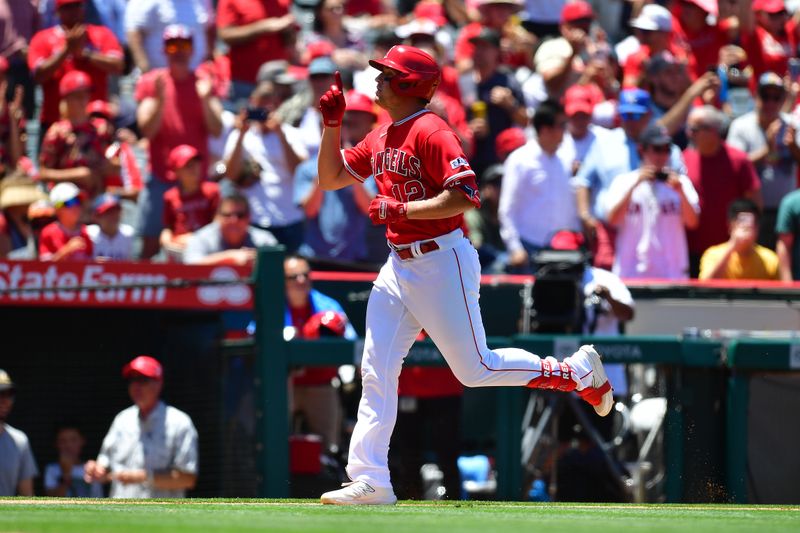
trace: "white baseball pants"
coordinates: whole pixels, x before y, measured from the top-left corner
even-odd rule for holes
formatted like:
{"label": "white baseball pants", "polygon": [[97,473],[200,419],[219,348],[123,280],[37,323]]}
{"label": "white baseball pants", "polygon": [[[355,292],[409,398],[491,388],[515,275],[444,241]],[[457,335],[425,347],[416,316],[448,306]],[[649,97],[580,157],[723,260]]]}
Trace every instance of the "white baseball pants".
{"label": "white baseball pants", "polygon": [[[363,391],[359,406],[357,422],[351,439],[347,470],[351,480],[364,482],[377,487],[391,487],[388,465],[388,452],[391,435],[396,421],[398,402],[398,381],[403,361],[420,330],[424,328],[436,345],[457,378],[467,387],[492,386],[524,386],[541,375],[541,360],[539,356],[518,348],[490,350],[487,346],[479,305],[480,269],[477,252],[459,229],[435,239],[440,249],[403,261],[393,251],[376,279],[368,302],[365,343],[362,364]],[[568,358],[574,376],[590,375],[591,367],[585,358]]]}

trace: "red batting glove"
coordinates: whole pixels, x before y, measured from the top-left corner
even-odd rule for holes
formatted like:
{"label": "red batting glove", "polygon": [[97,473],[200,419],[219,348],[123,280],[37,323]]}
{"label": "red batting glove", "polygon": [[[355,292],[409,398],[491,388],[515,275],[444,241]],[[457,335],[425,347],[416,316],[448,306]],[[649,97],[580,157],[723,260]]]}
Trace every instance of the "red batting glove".
{"label": "red batting glove", "polygon": [[391,197],[379,195],[371,201],[369,208],[369,217],[374,225],[378,225],[401,221],[407,219],[407,203],[401,202]]}
{"label": "red batting glove", "polygon": [[342,122],[346,107],[346,103],[342,89],[342,83],[339,71],[335,72],[335,82],[325,94],[319,99],[319,108],[323,116],[324,127],[340,127]]}

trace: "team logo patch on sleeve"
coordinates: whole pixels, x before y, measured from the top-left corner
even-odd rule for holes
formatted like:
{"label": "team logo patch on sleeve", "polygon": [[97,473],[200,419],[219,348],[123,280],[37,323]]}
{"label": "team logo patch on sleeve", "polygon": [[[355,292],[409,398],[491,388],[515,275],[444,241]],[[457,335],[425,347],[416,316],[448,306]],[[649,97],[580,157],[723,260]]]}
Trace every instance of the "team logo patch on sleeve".
{"label": "team logo patch on sleeve", "polygon": [[469,185],[458,180],[455,184],[455,188],[457,188],[464,192],[468,198],[472,199],[476,199],[479,197],[479,193],[477,189],[472,187]]}
{"label": "team logo patch on sleeve", "polygon": [[469,166],[469,165],[468,161],[464,158],[463,157],[459,157],[455,159],[450,161],[450,165],[452,169],[456,169],[462,166]]}

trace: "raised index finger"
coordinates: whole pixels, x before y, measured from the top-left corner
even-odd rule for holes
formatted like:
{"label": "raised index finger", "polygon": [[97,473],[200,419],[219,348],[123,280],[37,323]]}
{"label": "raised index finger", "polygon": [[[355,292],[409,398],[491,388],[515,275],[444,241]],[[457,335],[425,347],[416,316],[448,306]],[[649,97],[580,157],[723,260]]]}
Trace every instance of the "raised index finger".
{"label": "raised index finger", "polygon": [[343,90],[343,83],[342,83],[340,71],[337,70],[335,73],[335,83],[337,87],[341,90]]}

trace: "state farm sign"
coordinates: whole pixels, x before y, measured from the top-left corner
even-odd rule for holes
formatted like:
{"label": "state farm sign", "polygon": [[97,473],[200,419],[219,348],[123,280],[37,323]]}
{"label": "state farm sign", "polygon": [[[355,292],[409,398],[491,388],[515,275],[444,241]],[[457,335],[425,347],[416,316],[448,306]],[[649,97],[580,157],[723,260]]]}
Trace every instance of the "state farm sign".
{"label": "state farm sign", "polygon": [[[227,266],[223,267],[141,263],[51,263],[28,261],[0,261],[0,305],[116,307],[151,307],[185,309],[252,310],[253,300],[251,286],[235,282],[249,279],[250,269]],[[191,283],[198,280],[224,280],[232,285],[198,286]]]}

